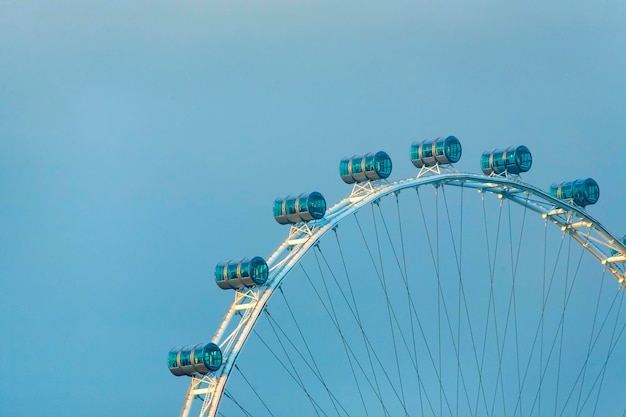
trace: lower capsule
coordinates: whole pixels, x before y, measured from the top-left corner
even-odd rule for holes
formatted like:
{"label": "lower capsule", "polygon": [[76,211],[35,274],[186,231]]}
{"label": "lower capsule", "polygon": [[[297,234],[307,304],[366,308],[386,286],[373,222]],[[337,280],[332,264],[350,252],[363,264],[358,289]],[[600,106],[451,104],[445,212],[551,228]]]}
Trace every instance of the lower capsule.
{"label": "lower capsule", "polygon": [[312,192],[308,194],[302,194],[298,196],[291,196],[281,199],[276,199],[274,203],[273,211],[275,219],[279,224],[295,224],[301,222],[306,222],[323,218],[326,211],[326,202],[322,194],[318,192]]}
{"label": "lower capsule", "polygon": [[454,136],[448,136],[446,137],[440,137],[433,140],[426,140],[422,142],[415,142],[411,145],[410,152],[411,161],[416,168],[428,167],[432,167],[438,164],[449,164],[459,162],[462,152],[460,141]]}
{"label": "lower capsule", "polygon": [[512,147],[502,150],[495,150],[491,152],[484,152],[481,157],[481,169],[485,175],[489,175],[494,174],[498,175],[507,172],[510,174],[519,174],[523,172],[527,172],[532,166],[532,156],[529,150],[526,146],[519,146],[517,147]]}
{"label": "lower capsule", "polygon": [[595,204],[599,198],[599,187],[596,181],[590,178],[564,182],[560,184],[554,184],[550,186],[550,195],[559,199],[566,200],[571,200],[579,206],[584,207],[588,205]]}
{"label": "lower capsule", "polygon": [[168,355],[168,366],[171,373],[176,376],[193,376],[197,374],[205,374],[218,370],[222,363],[222,353],[219,347],[212,342],[207,344],[201,344],[194,346],[187,346],[180,348],[171,350]]}
{"label": "lower capsule", "polygon": [[217,263],[215,270],[215,279],[218,286],[222,289],[238,289],[246,287],[253,287],[257,285],[261,285],[265,283],[268,277],[268,266],[264,259],[260,257],[254,257],[251,259],[246,258],[239,260],[234,260]]}

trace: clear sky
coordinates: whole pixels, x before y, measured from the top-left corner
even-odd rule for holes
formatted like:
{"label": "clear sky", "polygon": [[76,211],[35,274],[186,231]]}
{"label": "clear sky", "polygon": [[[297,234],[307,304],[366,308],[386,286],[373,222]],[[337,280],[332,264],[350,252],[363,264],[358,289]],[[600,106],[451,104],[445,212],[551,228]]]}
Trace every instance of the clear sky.
{"label": "clear sky", "polygon": [[212,283],[212,269],[219,260],[254,255],[268,256],[287,233],[271,219],[271,204],[277,196],[318,189],[332,203],[348,192],[336,173],[341,156],[384,149],[394,158],[394,179],[416,175],[407,158],[410,142],[452,133],[462,141],[465,153],[457,168],[478,173],[478,158],[483,150],[524,143],[534,154],[534,167],[524,178],[542,189],[557,181],[593,176],[601,186],[600,202],[589,211],[618,236],[625,233],[626,129],[626,3],[622,0],[436,1],[276,1],[0,0],[0,358],[0,416],[169,416],[178,414],[187,384],[168,373],[164,360],[170,347],[209,340],[232,297]]}

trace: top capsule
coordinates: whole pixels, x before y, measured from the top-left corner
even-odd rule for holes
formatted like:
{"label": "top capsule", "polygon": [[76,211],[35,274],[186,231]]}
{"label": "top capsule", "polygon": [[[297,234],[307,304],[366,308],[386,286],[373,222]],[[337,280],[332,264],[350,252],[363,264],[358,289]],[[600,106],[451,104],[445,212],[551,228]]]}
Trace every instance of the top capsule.
{"label": "top capsule", "polygon": [[513,174],[517,175],[523,172],[527,172],[532,167],[532,156],[529,150],[526,146],[519,146],[517,147],[511,147],[504,150],[485,151],[481,157],[481,169],[485,175],[499,175],[505,173]]}
{"label": "top capsule", "polygon": [[438,164],[449,164],[459,162],[462,152],[460,141],[455,136],[447,136],[421,142],[413,142],[410,149],[410,155],[413,165],[418,168],[427,167],[433,167]]}
{"label": "top capsule", "polygon": [[388,154],[382,151],[374,153],[368,153],[364,155],[357,155],[350,157],[344,157],[340,162],[339,169],[342,180],[348,184],[357,183],[387,178],[390,174],[392,169],[392,163]]}

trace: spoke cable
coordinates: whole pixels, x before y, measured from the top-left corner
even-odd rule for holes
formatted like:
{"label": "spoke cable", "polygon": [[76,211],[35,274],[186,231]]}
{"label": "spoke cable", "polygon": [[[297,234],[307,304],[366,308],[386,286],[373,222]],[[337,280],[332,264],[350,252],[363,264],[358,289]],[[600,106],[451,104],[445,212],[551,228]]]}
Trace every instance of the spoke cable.
{"label": "spoke cable", "polygon": [[424,410],[422,392],[422,383],[417,360],[418,356],[417,351],[417,344],[415,332],[415,326],[412,313],[411,312],[411,306],[413,302],[408,280],[407,260],[406,255],[402,219],[398,195],[400,194],[395,192],[395,198],[398,223],[401,247],[402,263],[402,267],[400,267],[402,277],[407,294],[407,305],[410,324],[412,345],[413,349],[413,357],[411,357],[411,351],[408,352],[412,361],[416,363],[416,373],[418,381],[418,388],[420,408],[422,417],[424,414]]}
{"label": "spoke cable", "polygon": [[253,415],[249,412],[236,400],[234,396],[230,394],[228,390],[224,390],[224,396],[231,400],[246,416],[252,417]]}
{"label": "spoke cable", "polygon": [[336,410],[337,410],[336,406],[338,405],[344,413],[344,414],[349,415],[345,408],[325,383],[321,375],[317,373],[313,366],[305,357],[301,350],[296,347],[295,344],[288,335],[275,318],[266,311],[266,314],[271,322],[271,325],[276,327],[298,355],[303,362],[317,379],[324,387],[327,391]]}
{"label": "spoke cable", "polygon": [[[564,304],[562,308],[558,325],[550,349],[545,365],[542,368],[540,374],[540,379],[531,410],[531,414],[534,409],[539,397],[543,383],[544,378],[547,373],[548,368],[556,343],[560,336],[562,340],[565,323],[565,316],[566,312],[580,268],[585,251],[582,247],[576,268],[573,275],[571,286],[569,288],[569,292],[567,289],[567,275],[566,278],[565,283]],[[568,249],[566,274],[569,274],[570,250],[571,246]],[[557,390],[558,388],[558,381],[561,376],[557,374]],[[571,239],[567,242],[571,245]],[[555,398],[555,403],[557,402],[557,398]]]}
{"label": "spoke cable", "polygon": [[[398,256],[391,235],[384,216],[379,204],[379,210],[380,216],[388,238],[390,246],[395,257],[396,263],[400,270],[401,275],[402,274],[402,270]],[[453,334],[452,326],[446,310],[446,315],[448,326],[451,336],[452,341],[457,359],[457,362],[459,359],[459,350],[457,349]],[[469,398],[464,378],[461,372],[461,378],[463,378],[463,385],[465,392],[466,397],[469,406]],[[408,280],[403,274],[404,283],[408,293],[409,290]],[[406,345],[406,341],[403,333],[401,327],[397,322],[398,327],[401,335]]]}
{"label": "spoke cable", "polygon": [[274,415],[258,392],[250,382],[248,379],[241,370],[237,364],[235,364],[234,367],[239,373],[252,391],[259,400],[264,407],[271,416],[274,417]]}
{"label": "spoke cable", "polygon": [[[379,205],[379,210],[382,221],[389,241],[390,246],[393,252],[397,265],[400,269],[400,273],[402,274],[402,270],[395,246],[394,246],[392,237],[386,222],[382,210]],[[459,353],[452,335],[452,340],[455,351],[456,356],[458,361]],[[405,286],[408,292],[409,291],[408,280],[404,275],[403,277]],[[453,334],[452,327],[448,317],[448,327],[451,334]],[[467,390],[465,385],[465,381],[463,379],[463,384],[465,391],[466,397],[469,402],[469,398],[467,395]],[[404,341],[404,336],[402,333],[401,327],[399,327],[399,330],[402,335]]]}
{"label": "spoke cable", "polygon": [[[375,374],[370,350],[366,341],[366,335],[362,323],[352,284],[352,281],[348,269],[347,264],[338,234],[336,226],[333,230],[341,259],[347,284],[349,289],[354,309],[353,310],[341,287],[338,283],[333,273],[331,273],[347,305],[356,321],[361,333],[371,370],[375,378]],[[369,417],[369,413],[367,409],[360,385],[355,375],[355,382],[357,386],[366,417]]]}
{"label": "spoke cable", "polygon": [[[520,415],[522,415],[522,403],[521,398],[532,360],[532,359],[539,335],[540,329],[543,329],[543,325],[547,301],[550,294],[556,273],[558,261],[559,261],[563,246],[564,238],[564,234],[563,232],[557,253],[555,263],[547,290],[542,305],[539,321],[531,347],[521,384],[513,415],[514,416],[516,415],[518,408],[520,411]],[[544,251],[547,251],[547,247],[544,246]]]}
{"label": "spoke cable", "polygon": [[[613,345],[615,338],[615,334],[617,329],[624,298],[623,293],[620,298],[620,303],[616,315],[610,342],[609,341],[609,346]],[[606,367],[603,367],[602,371],[602,375],[599,388],[598,388],[592,416],[593,417],[595,416],[600,397],[600,393],[602,392],[602,387],[604,379],[606,372]],[[607,353],[606,362],[608,362],[609,357],[611,353],[610,348]]]}
{"label": "spoke cable", "polygon": [[[276,329],[277,325],[270,314],[267,308],[263,310],[265,314],[269,319],[268,322],[287,360],[291,366],[291,372],[287,367],[284,362],[280,361],[283,366],[302,389],[308,398],[316,413],[319,416],[317,409],[319,407],[320,411],[327,417],[329,416],[325,413],[310,394],[294,364]],[[286,340],[293,346],[293,344],[289,338],[285,335]],[[294,349],[302,358],[302,355],[294,345]],[[272,351],[273,355],[277,358],[279,357]]]}
{"label": "spoke cable", "polygon": [[[591,328],[588,342],[587,353],[587,359],[590,355],[593,338],[595,332],[596,324],[600,303],[601,296],[605,280],[603,275],[600,280],[600,285],[598,291],[594,313],[593,323]],[[582,397],[582,393],[586,375],[587,364],[585,363],[583,366],[583,371],[576,407],[576,414],[578,414],[580,408],[580,404]]]}
{"label": "spoke cable", "polygon": [[[522,215],[521,225],[519,235],[517,242],[517,252],[514,253],[514,244],[512,225],[511,201],[507,200],[510,257],[511,261],[511,289],[508,303],[502,342],[498,347],[499,353],[498,368],[496,380],[496,385],[492,402],[491,415],[495,414],[495,405],[499,386],[500,387],[503,415],[506,416],[506,396],[504,390],[504,382],[502,374],[502,364],[504,355],[504,351],[510,322],[512,308],[515,308],[515,284],[517,275],[517,271],[519,264],[527,211],[527,206],[525,203]],[[516,338],[517,345],[517,324],[514,320],[514,327]],[[519,355],[517,358],[518,367],[519,369]],[[528,194],[525,199],[528,201]],[[516,317],[515,311],[513,316]]]}
{"label": "spoke cable", "polygon": [[[493,307],[493,317],[494,329],[496,340],[496,346],[499,346],[499,338],[497,320],[497,312],[495,304],[494,289],[495,261],[498,252],[500,237],[502,213],[503,209],[502,199],[499,200],[498,220],[497,221],[493,259],[493,263],[491,254],[489,230],[488,226],[484,193],[482,191],[482,207],[486,246],[489,275],[489,283],[490,287],[489,294],[487,312],[485,319],[485,324],[481,357],[479,371],[479,381],[483,379],[484,362],[488,336],[491,313]],[[485,409],[485,413],[490,412],[485,397],[486,393],[484,389],[482,390]],[[480,397],[480,390],[476,400],[475,414],[478,414],[479,401]],[[499,361],[501,360],[499,348],[498,350]]]}
{"label": "spoke cable", "polygon": [[[477,371],[480,369],[476,344],[472,323],[470,316],[465,289],[462,279],[462,270],[461,266],[462,258],[459,254],[459,259],[457,259],[457,265],[459,273],[459,285],[460,289],[459,300],[459,312],[462,298],[464,308],[465,316],[467,320],[468,328],[472,345],[472,350]],[[461,253],[462,249],[462,235],[463,227],[462,229],[463,199],[463,191],[461,197],[461,248],[459,252]],[[483,390],[483,398],[484,396],[484,391],[482,379],[479,371],[479,390]],[[426,222],[422,208],[422,216],[424,223],[425,228],[426,226]],[[459,314],[459,320],[458,331],[460,335],[460,311]],[[471,414],[471,407],[468,408]],[[455,250],[455,257],[456,255],[456,248]],[[486,405],[486,399],[484,399],[485,403]],[[419,192],[418,197],[419,199]]]}
{"label": "spoke cable", "polygon": [[[431,364],[434,370],[439,381],[440,381],[440,377],[429,345],[416,309],[413,303],[412,308],[415,315],[422,338],[427,350]],[[368,252],[371,261],[374,262],[373,257],[370,250],[362,228],[359,221],[358,222],[358,217],[355,216],[356,222]],[[398,320],[393,309],[393,306],[391,306],[391,310],[395,320],[398,324]],[[405,339],[403,339],[406,349],[409,350],[408,344]],[[417,372],[417,364],[413,363],[414,368],[415,368]],[[427,399],[430,405],[430,399],[429,401],[428,396],[426,393]],[[377,270],[374,265],[374,269]],[[451,410],[449,406],[450,412]]]}
{"label": "spoke cable", "polygon": [[[443,383],[441,375],[440,377],[441,367],[441,339],[440,332],[441,328],[440,321],[440,303],[443,302],[444,311],[448,322],[448,326],[455,350],[456,350],[456,344],[454,341],[454,335],[450,321],[446,304],[442,294],[440,278],[440,265],[438,261],[438,210],[435,210],[437,218],[437,253],[435,253],[435,249],[433,249],[433,245],[425,216],[421,196],[417,187],[416,186],[416,191],[422,220],[434,268],[438,286],[438,324],[439,340],[438,344],[439,358],[439,368],[436,367],[427,343],[426,343],[428,351],[431,356],[431,361],[438,379],[440,389],[440,393],[445,401],[451,415],[453,415],[445,390],[443,388]],[[437,191],[435,188],[435,195],[437,196]],[[440,404],[440,410],[442,407]]]}
{"label": "spoke cable", "polygon": [[[373,224],[378,252],[380,265],[381,277],[381,282],[387,303],[387,309],[389,324],[389,328],[391,335],[394,352],[394,356],[398,375],[398,383],[400,387],[401,401],[403,407],[405,411],[405,415],[408,417],[408,412],[406,408],[406,402],[404,390],[404,385],[402,379],[400,368],[399,358],[392,316],[391,303],[388,292],[386,278],[382,256],[382,253],[375,212],[374,208],[374,204],[378,207],[383,223],[385,223],[380,206],[378,201],[370,205],[371,209]],[[389,234],[388,229],[386,234]],[[400,331],[401,333],[401,327],[399,327]],[[394,256],[395,254],[395,248],[394,250]]]}
{"label": "spoke cable", "polygon": [[[335,401],[334,397],[331,392],[324,379],[318,365],[305,338],[301,328],[298,322],[291,306],[288,300],[283,291],[282,286],[280,286],[279,291],[282,297],[283,301],[287,307],[293,322],[308,353],[312,364],[315,369],[311,369],[316,375],[326,390],[333,405],[338,415],[339,415]],[[352,365],[350,362],[351,367],[352,369]]]}
{"label": "spoke cable", "polygon": [[[339,334],[345,347],[359,368],[365,379],[368,383],[374,394],[381,404],[385,407],[382,397],[379,393],[379,389],[377,389],[368,377],[364,369],[357,356],[353,351],[351,347],[340,330],[338,325],[333,318],[329,308],[327,307],[318,291],[314,285],[309,275],[301,264],[299,264],[304,274],[315,293]],[[373,347],[363,329],[363,335],[367,344],[367,348],[373,350]],[[385,373],[383,365],[378,357],[375,354],[374,357],[379,366],[383,369],[383,373]]]}
{"label": "spoke cable", "polygon": [[[620,340],[623,333],[626,328],[626,323],[624,323],[620,330],[619,334],[617,336],[614,344],[610,347],[609,352],[597,376],[594,380],[594,382],[585,399],[581,407],[581,412],[584,408],[584,407],[591,396],[596,385],[607,366],[609,359]],[[623,291],[622,289],[618,289],[619,292]],[[581,414],[579,414],[575,417],[577,417]]]}
{"label": "spoke cable", "polygon": [[[590,351],[585,360],[578,373],[576,380],[575,380],[565,403],[559,416],[563,416],[568,403],[572,397],[580,379],[581,379],[584,368],[589,361],[591,355],[602,332],[610,314],[614,307],[618,296],[622,295],[623,288],[619,287],[613,298],[608,310],[605,315],[597,334],[592,344]],[[626,326],[626,322],[624,325]]]}

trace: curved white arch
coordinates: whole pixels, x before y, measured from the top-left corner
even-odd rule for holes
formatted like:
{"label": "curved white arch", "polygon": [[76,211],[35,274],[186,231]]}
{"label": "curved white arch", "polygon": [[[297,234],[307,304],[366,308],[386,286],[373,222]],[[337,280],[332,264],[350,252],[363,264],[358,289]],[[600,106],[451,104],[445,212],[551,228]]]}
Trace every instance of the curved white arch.
{"label": "curved white arch", "polygon": [[236,291],[234,300],[211,342],[218,344],[223,352],[224,364],[216,373],[192,379],[180,417],[187,417],[194,396],[204,395],[204,402],[199,416],[215,417],[229,375],[237,358],[258,318],[275,290],[289,272],[310,249],[314,247],[323,235],[334,228],[344,219],[370,203],[389,195],[398,193],[405,189],[416,188],[426,185],[438,187],[443,185],[473,188],[483,192],[492,193],[526,207],[552,222],[570,235],[605,266],[617,279],[620,284],[626,288],[626,246],[583,209],[577,206],[555,198],[539,188],[523,182],[517,178],[491,177],[468,173],[449,172],[447,173],[406,179],[389,183],[381,181],[355,187],[356,192],[340,201],[328,210],[324,218],[309,225],[293,226],[289,236],[267,260],[270,271],[268,281],[263,286]]}

